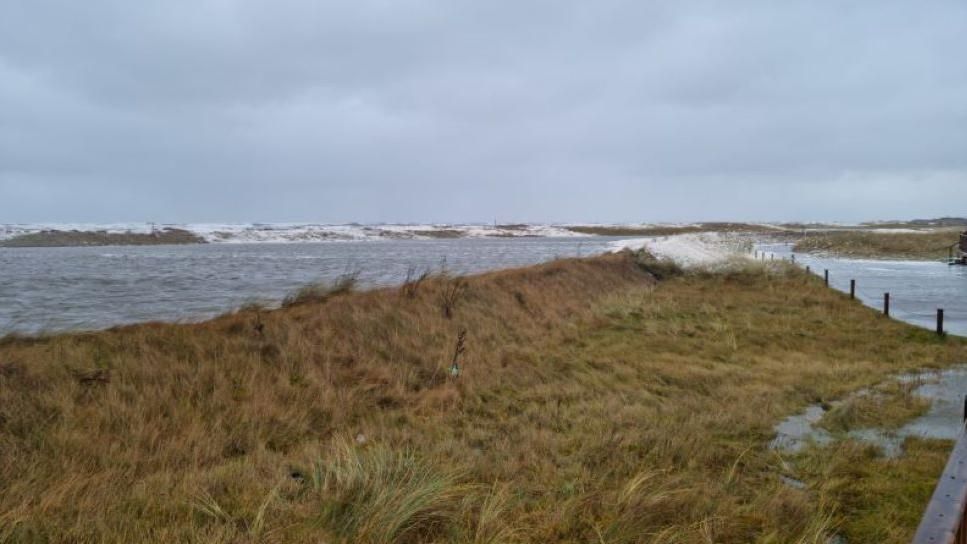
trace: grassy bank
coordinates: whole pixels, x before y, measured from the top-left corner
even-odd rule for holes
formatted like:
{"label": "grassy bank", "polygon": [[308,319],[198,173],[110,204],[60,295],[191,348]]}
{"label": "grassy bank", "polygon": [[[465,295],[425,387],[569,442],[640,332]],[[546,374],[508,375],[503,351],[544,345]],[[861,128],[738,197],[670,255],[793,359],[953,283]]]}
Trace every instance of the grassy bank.
{"label": "grassy bank", "polygon": [[948,248],[959,241],[959,234],[963,229],[954,228],[928,231],[912,232],[842,231],[834,231],[810,234],[800,239],[794,246],[794,250],[800,252],[819,252],[842,256],[864,258],[931,260],[947,259],[948,255]]}
{"label": "grassy bank", "polygon": [[[800,460],[807,489],[788,487],[779,478],[793,469],[768,446],[775,422],[813,402],[835,398],[901,371],[963,359],[964,344],[882,318],[793,268],[751,268],[727,273],[679,275],[624,254],[555,263],[474,277],[417,279],[402,288],[355,293],[345,285],[292,298],[287,308],[269,313],[252,309],[198,325],[141,325],[92,334],[0,342],[0,540],[4,542],[693,542],[825,542],[829,533],[857,534],[874,522],[890,530],[888,542],[908,538],[944,461],[942,446],[918,448],[915,471],[850,445],[829,451],[826,462]],[[876,511],[870,504],[903,505]],[[844,483],[846,471],[863,473]]]}

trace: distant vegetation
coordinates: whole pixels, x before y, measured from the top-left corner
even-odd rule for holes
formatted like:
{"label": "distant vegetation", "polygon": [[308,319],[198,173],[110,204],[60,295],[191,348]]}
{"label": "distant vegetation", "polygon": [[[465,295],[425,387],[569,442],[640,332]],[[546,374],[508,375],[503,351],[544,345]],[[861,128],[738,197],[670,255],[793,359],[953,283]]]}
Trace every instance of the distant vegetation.
{"label": "distant vegetation", "polygon": [[947,259],[950,246],[959,242],[960,229],[952,228],[914,232],[841,231],[833,231],[810,233],[800,239],[794,246],[794,250],[800,252],[819,252],[848,257],[933,260]]}
{"label": "distant vegetation", "polygon": [[944,218],[928,219],[918,219],[909,221],[909,224],[916,226],[939,227],[967,227],[967,218],[959,217],[942,217]]}
{"label": "distant vegetation", "polygon": [[[145,324],[96,333],[0,340],[0,542],[343,542],[348,543],[779,542],[822,543],[839,533],[849,542],[908,542],[946,459],[947,441],[910,441],[909,457],[889,461],[851,440],[783,459],[768,448],[776,422],[812,403],[840,397],[902,371],[964,359],[964,345],[879,316],[792,267],[759,265],[717,273],[684,273],[672,265],[625,253],[462,278],[431,276],[414,270],[403,287],[353,293],[351,280],[304,290],[275,312],[254,307],[198,325]],[[862,406],[838,418],[844,426],[868,411]],[[802,479],[802,488],[785,484],[780,475]]]}
{"label": "distant vegetation", "polygon": [[425,236],[430,238],[443,239],[460,238],[465,236],[465,232],[453,229],[435,229],[431,230],[418,230],[410,231],[412,235]]}
{"label": "distant vegetation", "polygon": [[5,240],[0,240],[0,247],[54,247],[99,246],[158,245],[183,244],[200,244],[205,243],[204,239],[191,232],[182,229],[166,228],[150,233],[91,231],[67,231],[51,230],[21,235]]}
{"label": "distant vegetation", "polygon": [[615,226],[598,225],[580,226],[570,226],[566,228],[570,231],[583,234],[607,236],[665,236],[681,234],[704,232],[733,232],[756,233],[773,233],[782,232],[779,228],[760,225],[737,223],[710,222],[690,225],[676,225],[644,226],[640,227],[615,225]]}

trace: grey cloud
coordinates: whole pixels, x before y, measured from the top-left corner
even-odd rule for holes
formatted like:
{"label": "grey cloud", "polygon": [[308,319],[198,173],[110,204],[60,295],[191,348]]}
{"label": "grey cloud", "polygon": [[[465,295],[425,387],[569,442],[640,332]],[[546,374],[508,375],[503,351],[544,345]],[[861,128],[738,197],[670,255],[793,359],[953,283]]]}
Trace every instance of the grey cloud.
{"label": "grey cloud", "polygon": [[85,2],[12,0],[0,7],[0,221],[485,221],[489,220],[582,221],[727,219],[857,219],[959,214],[967,193],[967,66],[960,58],[967,45],[967,6],[951,0],[920,5],[904,2],[604,2],[282,1]]}

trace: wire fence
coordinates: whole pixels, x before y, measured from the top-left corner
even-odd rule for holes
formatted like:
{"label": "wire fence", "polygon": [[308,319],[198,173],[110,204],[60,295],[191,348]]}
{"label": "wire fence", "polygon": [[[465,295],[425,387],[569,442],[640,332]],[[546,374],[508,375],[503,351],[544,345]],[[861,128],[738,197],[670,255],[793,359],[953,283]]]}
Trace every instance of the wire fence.
{"label": "wire fence", "polygon": [[[872,289],[863,279],[857,280],[849,273],[844,274],[839,271],[832,271],[821,263],[807,259],[797,258],[796,253],[771,251],[761,248],[755,248],[750,252],[755,260],[761,262],[787,262],[801,266],[811,273],[824,279],[829,287],[849,294],[866,305],[899,320],[922,327],[935,330],[940,334],[947,334],[948,325],[955,324],[957,329],[967,331],[967,304],[961,307],[951,303],[950,299],[938,300],[919,293],[912,293],[886,287],[887,280],[877,278],[871,282],[881,287]],[[938,261],[939,266],[941,262],[946,267],[946,261]]]}

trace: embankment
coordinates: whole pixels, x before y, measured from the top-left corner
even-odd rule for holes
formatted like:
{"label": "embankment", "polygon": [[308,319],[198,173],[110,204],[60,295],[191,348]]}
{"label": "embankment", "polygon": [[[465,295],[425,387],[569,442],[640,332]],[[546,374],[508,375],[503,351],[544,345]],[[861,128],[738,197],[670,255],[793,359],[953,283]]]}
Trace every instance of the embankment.
{"label": "embankment", "polygon": [[[817,400],[841,396],[901,370],[962,360],[965,346],[880,317],[792,267],[755,265],[714,273],[680,271],[623,253],[465,278],[427,278],[393,290],[313,292],[274,312],[249,309],[196,325],[145,324],[96,333],[0,341],[0,542],[614,542],[824,542],[833,532],[851,536],[857,519],[888,528],[897,539],[911,534],[945,458],[939,443],[911,475],[915,483],[899,489],[810,471],[805,489],[788,486],[779,478],[789,471],[768,447],[775,422]],[[877,473],[901,463],[837,448],[822,453],[831,466]]]}

